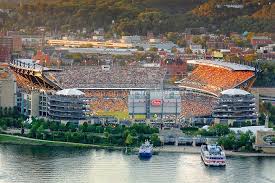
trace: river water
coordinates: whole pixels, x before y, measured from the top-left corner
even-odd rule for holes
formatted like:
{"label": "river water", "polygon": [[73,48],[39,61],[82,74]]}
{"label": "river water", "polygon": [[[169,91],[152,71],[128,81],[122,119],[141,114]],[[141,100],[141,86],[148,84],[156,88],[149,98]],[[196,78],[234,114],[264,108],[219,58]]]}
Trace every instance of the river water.
{"label": "river water", "polygon": [[226,168],[205,167],[201,160],[199,155],[193,154],[167,153],[162,153],[155,155],[148,161],[141,160],[135,155],[125,155],[119,151],[91,150],[84,150],[63,148],[22,146],[12,145],[0,145],[0,183],[24,182],[29,183],[57,183],[61,182],[72,183],[162,183],[250,183],[275,183],[275,158],[235,157],[228,158],[228,163]]}

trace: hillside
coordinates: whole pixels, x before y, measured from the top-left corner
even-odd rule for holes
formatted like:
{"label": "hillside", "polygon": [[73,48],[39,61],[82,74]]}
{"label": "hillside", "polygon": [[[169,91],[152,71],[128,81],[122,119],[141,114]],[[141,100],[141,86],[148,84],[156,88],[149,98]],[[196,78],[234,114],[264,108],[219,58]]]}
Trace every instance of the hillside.
{"label": "hillside", "polygon": [[[263,11],[268,10],[271,6],[268,4],[272,1],[268,0],[260,0],[262,1],[254,0],[241,0],[237,1],[227,0],[210,0],[206,2],[193,9],[192,12],[194,15],[201,16],[213,17],[213,16],[221,18],[228,18],[234,16],[249,16],[259,11]],[[239,8],[225,7],[228,5],[239,5],[243,6],[243,8]]]}
{"label": "hillside", "polygon": [[253,13],[251,17],[258,19],[268,19],[270,20],[275,19],[275,3],[274,3],[270,6],[266,5],[262,7],[263,8],[257,11],[258,12]]}
{"label": "hillside", "polygon": [[[156,34],[177,31],[183,31],[188,27],[207,27],[211,31],[220,31],[224,32],[233,31],[241,32],[246,30],[258,32],[260,31],[273,32],[275,23],[273,19],[271,21],[264,17],[269,16],[266,12],[268,9],[268,0],[261,0],[261,5],[257,5],[258,0],[247,0],[239,1],[244,5],[244,9],[221,8],[217,8],[216,4],[221,4],[232,3],[228,0],[157,0],[46,0],[22,0],[20,4],[18,0],[0,0],[0,8],[8,7],[12,9],[13,13],[9,16],[4,13],[0,13],[0,19],[4,20],[0,24],[0,29],[19,29],[24,28],[30,31],[34,28],[40,26],[44,26],[50,30],[66,32],[69,30],[74,30],[86,28],[88,32],[100,27],[102,27],[111,32],[115,32],[121,35],[140,34],[145,35],[149,31]],[[271,13],[274,8],[270,8]]]}

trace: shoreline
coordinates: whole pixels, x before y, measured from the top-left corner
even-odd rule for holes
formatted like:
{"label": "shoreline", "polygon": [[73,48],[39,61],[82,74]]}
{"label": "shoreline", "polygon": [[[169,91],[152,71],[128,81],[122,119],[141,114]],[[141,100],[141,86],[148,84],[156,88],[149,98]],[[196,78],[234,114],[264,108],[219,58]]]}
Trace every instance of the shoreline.
{"label": "shoreline", "polygon": [[46,140],[36,139],[25,137],[13,135],[4,134],[0,134],[0,144],[22,145],[38,146],[57,147],[77,148],[84,148],[97,149],[116,150],[121,150],[125,149],[125,147],[113,146],[100,145],[90,144],[76,143],[72,142],[52,141]]}
{"label": "shoreline", "polygon": [[[57,147],[79,148],[99,149],[112,150],[125,150],[126,147],[116,146],[97,145],[93,144],[87,144],[68,142],[54,141],[35,139],[26,137],[4,134],[0,134],[0,144],[22,145],[38,146]],[[196,154],[200,154],[200,147],[186,146],[173,146],[165,145],[167,146],[157,147],[154,148],[154,152],[159,153],[175,153]],[[260,153],[248,152],[236,152],[225,150],[225,152],[226,156],[231,157],[275,157],[275,154]],[[129,149],[133,152],[138,152],[138,148],[136,147],[129,147]]]}
{"label": "shoreline", "polygon": [[[195,154],[200,154],[200,147],[186,146],[174,146],[170,145],[172,146],[156,147],[154,151],[160,153],[164,152],[167,153],[178,153]],[[231,157],[275,157],[275,154],[260,153],[254,152],[236,152],[225,150],[225,152],[226,156]]]}

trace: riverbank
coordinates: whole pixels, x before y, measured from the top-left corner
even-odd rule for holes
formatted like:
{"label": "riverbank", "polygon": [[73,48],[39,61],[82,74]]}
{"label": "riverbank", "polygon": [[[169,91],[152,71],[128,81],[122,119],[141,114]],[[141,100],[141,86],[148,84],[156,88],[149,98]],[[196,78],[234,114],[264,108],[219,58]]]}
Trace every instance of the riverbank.
{"label": "riverbank", "polygon": [[[125,150],[125,147],[111,146],[98,145],[90,144],[74,143],[70,142],[50,141],[46,140],[34,139],[25,137],[10,135],[4,134],[0,134],[0,144],[4,144],[25,145],[39,146],[60,147],[81,148],[103,149],[110,150]],[[161,147],[155,147],[154,150],[157,153],[177,153],[196,154],[200,154],[200,147],[186,146],[163,146]],[[275,154],[257,153],[241,152],[225,151],[226,156],[230,156],[249,157],[275,157]],[[138,152],[138,148],[135,148],[131,150],[134,152]]]}
{"label": "riverbank", "polygon": [[41,146],[58,147],[62,147],[81,148],[89,148],[98,149],[117,150],[121,150],[125,149],[124,147],[110,146],[98,145],[88,144],[76,143],[70,142],[52,141],[45,140],[35,139],[19,136],[10,135],[4,134],[0,134],[0,144],[5,144],[22,145]]}
{"label": "riverbank", "polygon": [[[154,149],[156,152],[161,153],[159,152],[174,153],[179,153],[196,154],[200,154],[200,147],[186,146],[165,146],[161,147],[158,147]],[[231,156],[248,157],[275,157],[275,154],[260,153],[246,152],[235,152],[226,150],[225,152],[226,156]]]}

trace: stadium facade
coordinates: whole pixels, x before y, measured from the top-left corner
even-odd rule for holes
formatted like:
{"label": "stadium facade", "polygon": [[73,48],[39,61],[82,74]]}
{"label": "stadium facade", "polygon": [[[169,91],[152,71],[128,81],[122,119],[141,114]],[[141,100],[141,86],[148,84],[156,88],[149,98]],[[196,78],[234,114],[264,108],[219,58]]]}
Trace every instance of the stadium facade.
{"label": "stadium facade", "polygon": [[258,116],[256,110],[255,97],[251,94],[243,90],[237,89],[230,89],[222,92],[217,106],[215,107],[212,115],[214,118],[215,123],[227,124],[231,126],[241,126],[246,123],[248,122],[252,125],[256,125],[258,121],[257,122]]}
{"label": "stadium facade", "polygon": [[15,79],[12,74],[12,73],[8,71],[7,67],[1,67],[0,65],[0,107],[5,108],[11,108],[15,107],[16,103],[15,99],[16,93],[16,84]]}
{"label": "stadium facade", "polygon": [[[158,67],[145,67],[141,65],[133,67],[112,67],[107,70],[100,67],[90,66],[85,67],[81,66],[70,67],[66,67],[61,70],[48,68],[36,64],[35,61],[28,59],[16,59],[9,64],[16,78],[17,83],[20,90],[17,95],[17,102],[19,111],[26,116],[43,117],[50,119],[62,121],[80,121],[87,120],[89,115],[100,116],[104,116],[116,113],[122,112],[127,115],[134,117],[139,114],[143,115],[148,119],[175,119],[211,116],[213,109],[216,105],[216,101],[222,93],[228,89],[235,88],[250,87],[255,77],[255,68],[231,63],[212,61],[189,61],[188,63],[196,65],[196,68],[186,77],[180,81],[178,86],[173,85],[173,90],[165,90],[163,83],[169,71],[171,76],[180,74],[180,77],[186,74],[186,63],[181,60],[172,61],[172,67],[167,63]],[[71,90],[73,88],[80,90],[84,93],[79,96],[59,95],[57,91],[67,89]],[[223,118],[225,116],[216,116],[216,122],[221,122],[234,123],[227,115],[227,119]],[[245,116],[240,119],[237,115],[236,121],[245,120]],[[250,120],[253,124],[256,118],[252,116]],[[182,67],[178,70],[174,68],[179,65]],[[212,115],[218,115],[217,111]]]}
{"label": "stadium facade", "polygon": [[131,91],[128,98],[128,107],[129,115],[130,115],[134,118],[135,115],[145,115],[147,119],[163,119],[169,116],[174,116],[176,120],[179,116],[181,112],[181,97],[179,92],[177,91],[158,91],[153,90],[149,91]]}
{"label": "stadium facade", "polygon": [[29,93],[27,92],[18,92],[17,101],[17,106],[19,111],[26,116],[30,116],[48,119],[49,120],[60,121],[58,122],[64,123],[71,122],[77,124],[85,122],[87,119],[87,115],[86,115],[89,111],[87,104],[86,106],[86,101],[84,97],[84,93],[78,90],[74,89],[66,89],[55,93],[50,93],[35,91],[34,90]]}

